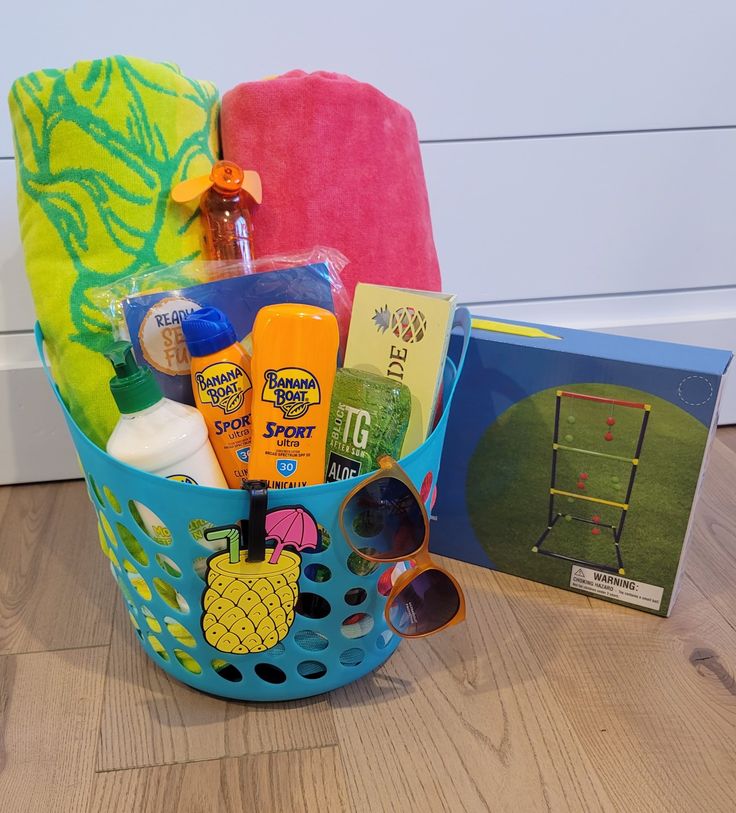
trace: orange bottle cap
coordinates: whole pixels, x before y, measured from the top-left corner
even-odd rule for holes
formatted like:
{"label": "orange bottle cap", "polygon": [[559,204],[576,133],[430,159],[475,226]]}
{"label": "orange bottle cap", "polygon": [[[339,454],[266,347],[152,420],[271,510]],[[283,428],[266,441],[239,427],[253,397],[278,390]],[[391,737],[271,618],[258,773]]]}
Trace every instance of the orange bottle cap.
{"label": "orange bottle cap", "polygon": [[243,170],[235,163],[223,160],[216,163],[213,167],[210,175],[210,179],[214,187],[218,192],[226,194],[235,194],[240,190],[244,177]]}
{"label": "orange bottle cap", "polygon": [[262,202],[262,188],[260,176],[255,170],[244,170],[238,165],[232,162],[223,160],[215,163],[209,175],[199,176],[181,181],[172,189],[171,196],[174,201],[181,203],[187,202],[200,196],[213,187],[221,194],[228,196],[233,196],[241,189],[248,193],[258,205]]}

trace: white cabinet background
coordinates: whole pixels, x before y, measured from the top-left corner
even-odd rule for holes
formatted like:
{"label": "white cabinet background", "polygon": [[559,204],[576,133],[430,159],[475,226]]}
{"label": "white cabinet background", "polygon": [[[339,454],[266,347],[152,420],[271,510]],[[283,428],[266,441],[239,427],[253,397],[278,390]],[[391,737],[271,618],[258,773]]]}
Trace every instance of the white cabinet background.
{"label": "white cabinet background", "polygon": [[[126,4],[40,0],[32,8],[16,2],[0,11],[0,85],[7,90],[15,76],[43,67],[66,67],[75,61],[121,52],[179,64],[189,76],[212,79],[223,92],[239,82],[295,68],[335,70],[372,83],[413,111],[418,125],[445,287],[479,313],[736,349],[736,5],[728,0],[620,0],[615,4],[596,0],[513,0],[349,3],[332,1],[227,4],[219,21],[216,6],[190,0],[130,0]],[[0,114],[0,483],[80,476],[66,430],[44,382],[31,341],[33,310],[25,279],[16,219],[13,150],[8,114]],[[736,375],[722,402],[721,423],[736,422]]]}

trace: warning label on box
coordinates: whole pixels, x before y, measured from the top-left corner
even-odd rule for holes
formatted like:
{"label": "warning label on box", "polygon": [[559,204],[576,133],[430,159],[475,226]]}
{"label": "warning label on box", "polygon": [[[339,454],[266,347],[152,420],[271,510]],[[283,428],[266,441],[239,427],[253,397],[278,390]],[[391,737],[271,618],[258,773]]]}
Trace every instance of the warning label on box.
{"label": "warning label on box", "polygon": [[664,588],[646,583],[636,581],[623,576],[604,572],[580,566],[572,565],[570,586],[577,589],[593,594],[622,601],[656,611],[660,609]]}

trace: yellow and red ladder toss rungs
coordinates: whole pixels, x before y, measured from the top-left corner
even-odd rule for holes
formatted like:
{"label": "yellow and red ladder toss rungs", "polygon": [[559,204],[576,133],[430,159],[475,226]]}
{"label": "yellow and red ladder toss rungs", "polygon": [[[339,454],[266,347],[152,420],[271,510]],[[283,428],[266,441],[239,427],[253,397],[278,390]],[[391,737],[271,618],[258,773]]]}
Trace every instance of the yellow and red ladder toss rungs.
{"label": "yellow and red ladder toss rungs", "polygon": [[580,393],[570,392],[571,391],[557,390],[558,396],[601,403],[609,404],[633,408],[642,409],[647,411],[651,410],[651,405],[644,403],[633,402],[617,399],[608,398]]}

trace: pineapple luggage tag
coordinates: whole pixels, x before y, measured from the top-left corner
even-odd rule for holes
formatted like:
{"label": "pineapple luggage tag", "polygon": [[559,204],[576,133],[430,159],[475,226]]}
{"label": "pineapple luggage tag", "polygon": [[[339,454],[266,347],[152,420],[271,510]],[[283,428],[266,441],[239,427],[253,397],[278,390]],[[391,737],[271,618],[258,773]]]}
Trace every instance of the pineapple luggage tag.
{"label": "pineapple luggage tag", "polygon": [[[243,486],[250,496],[250,518],[235,525],[208,529],[204,534],[208,541],[224,541],[228,549],[223,553],[221,549],[208,558],[205,578],[207,585],[203,594],[201,624],[205,640],[219,651],[240,654],[261,652],[273,647],[287,636],[295,617],[295,607],[299,594],[299,578],[301,571],[301,550],[318,547],[319,535],[316,522],[308,510],[298,505],[267,511],[267,489],[264,481],[246,481]],[[243,549],[242,540],[247,534],[248,550]],[[266,539],[274,543],[274,548],[266,548]],[[286,544],[295,550],[285,550]]]}

